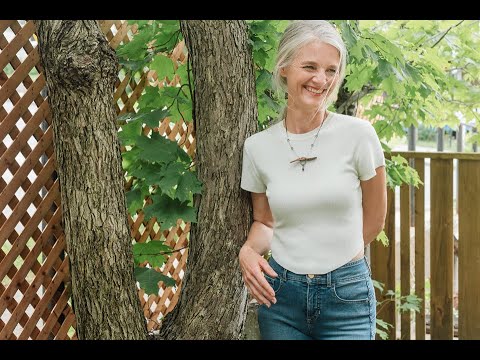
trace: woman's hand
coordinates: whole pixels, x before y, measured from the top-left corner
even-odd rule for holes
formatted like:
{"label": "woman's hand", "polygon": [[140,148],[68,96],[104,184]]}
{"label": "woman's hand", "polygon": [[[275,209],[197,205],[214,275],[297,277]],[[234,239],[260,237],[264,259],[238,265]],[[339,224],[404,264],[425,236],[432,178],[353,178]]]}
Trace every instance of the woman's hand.
{"label": "woman's hand", "polygon": [[263,275],[264,272],[271,277],[274,278],[278,276],[265,259],[251,248],[250,246],[244,244],[239,253],[239,259],[243,280],[249,292],[257,301],[260,305],[265,304],[267,307],[271,307],[271,303],[276,303],[275,292]]}

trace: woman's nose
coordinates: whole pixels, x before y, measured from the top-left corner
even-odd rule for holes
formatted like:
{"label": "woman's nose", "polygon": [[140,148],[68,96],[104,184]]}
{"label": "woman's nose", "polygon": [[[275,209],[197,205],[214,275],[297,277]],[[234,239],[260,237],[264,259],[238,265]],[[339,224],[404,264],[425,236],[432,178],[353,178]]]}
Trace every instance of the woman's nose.
{"label": "woman's nose", "polygon": [[320,70],[321,71],[317,71],[314,75],[313,80],[318,83],[322,85],[326,84],[327,80],[327,79],[326,75],[324,71]]}

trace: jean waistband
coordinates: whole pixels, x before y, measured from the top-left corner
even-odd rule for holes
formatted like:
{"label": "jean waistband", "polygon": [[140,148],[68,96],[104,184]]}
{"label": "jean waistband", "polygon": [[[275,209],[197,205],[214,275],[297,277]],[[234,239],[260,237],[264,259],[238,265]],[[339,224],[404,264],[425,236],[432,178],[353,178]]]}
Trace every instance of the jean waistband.
{"label": "jean waistband", "polygon": [[371,275],[371,271],[365,256],[360,259],[351,261],[340,267],[330,272],[323,274],[298,274],[286,269],[276,262],[274,258],[270,256],[269,263],[270,265],[279,276],[282,279],[286,281],[289,280],[314,284],[325,285],[330,286],[338,282],[345,282],[352,281],[358,278],[362,278],[368,275]]}

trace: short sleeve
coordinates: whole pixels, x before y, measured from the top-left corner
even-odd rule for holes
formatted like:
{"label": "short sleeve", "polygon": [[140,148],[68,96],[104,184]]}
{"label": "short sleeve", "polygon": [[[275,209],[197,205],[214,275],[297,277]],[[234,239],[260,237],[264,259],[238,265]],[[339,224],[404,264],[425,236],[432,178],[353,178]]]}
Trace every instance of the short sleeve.
{"label": "short sleeve", "polygon": [[376,174],[376,167],[385,166],[385,162],[384,153],[374,127],[369,124],[360,132],[361,136],[357,145],[355,155],[358,178],[363,181],[373,178]]}
{"label": "short sleeve", "polygon": [[241,182],[241,188],[248,191],[258,193],[266,193],[266,187],[259,174],[251,157],[247,148],[247,143],[244,144],[243,153],[242,171]]}

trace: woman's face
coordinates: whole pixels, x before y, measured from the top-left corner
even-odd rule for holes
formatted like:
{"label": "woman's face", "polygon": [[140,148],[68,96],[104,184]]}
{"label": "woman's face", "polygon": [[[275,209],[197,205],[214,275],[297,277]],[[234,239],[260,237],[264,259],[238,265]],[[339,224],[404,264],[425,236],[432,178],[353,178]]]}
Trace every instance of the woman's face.
{"label": "woman's face", "polygon": [[301,107],[307,110],[317,110],[319,106],[323,107],[326,101],[326,97],[332,92],[338,79],[337,71],[340,65],[340,55],[338,50],[333,46],[317,40],[315,40],[300,48],[296,56],[293,60],[291,64],[281,69],[280,74],[287,79],[288,95],[288,106]]}

